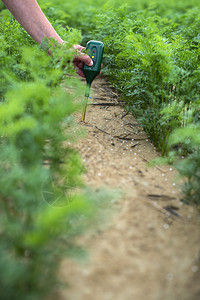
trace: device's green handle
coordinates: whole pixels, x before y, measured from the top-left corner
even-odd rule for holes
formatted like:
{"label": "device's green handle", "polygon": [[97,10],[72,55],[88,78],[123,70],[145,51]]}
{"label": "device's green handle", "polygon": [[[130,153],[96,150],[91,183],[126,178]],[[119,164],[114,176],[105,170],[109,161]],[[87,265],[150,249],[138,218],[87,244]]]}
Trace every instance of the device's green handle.
{"label": "device's green handle", "polygon": [[83,71],[85,75],[87,83],[87,84],[91,85],[92,82],[95,78],[100,73],[102,60],[103,56],[104,48],[104,44],[101,42],[92,40],[88,42],[86,46],[86,50],[93,61],[93,65],[90,67],[85,64],[84,63]]}
{"label": "device's green handle", "polygon": [[84,121],[85,119],[86,112],[87,106],[88,96],[89,98],[90,87],[92,82],[95,78],[100,73],[102,60],[104,48],[103,42],[97,41],[92,40],[87,43],[86,48],[87,51],[89,56],[90,56],[93,61],[93,65],[90,67],[85,64],[84,63],[83,71],[86,78],[87,84],[87,90],[85,96],[85,101],[82,114],[82,118],[81,121]]}

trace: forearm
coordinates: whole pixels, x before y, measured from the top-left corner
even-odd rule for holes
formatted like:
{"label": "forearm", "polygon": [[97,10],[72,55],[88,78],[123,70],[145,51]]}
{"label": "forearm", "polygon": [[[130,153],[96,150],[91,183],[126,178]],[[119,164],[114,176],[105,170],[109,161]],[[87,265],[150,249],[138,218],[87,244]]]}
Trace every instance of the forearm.
{"label": "forearm", "polygon": [[6,6],[12,14],[21,25],[30,35],[35,41],[41,43],[42,39],[45,37],[49,38],[53,38],[60,43],[63,43],[63,41],[54,29],[43,13],[36,0],[2,0],[2,1]]}

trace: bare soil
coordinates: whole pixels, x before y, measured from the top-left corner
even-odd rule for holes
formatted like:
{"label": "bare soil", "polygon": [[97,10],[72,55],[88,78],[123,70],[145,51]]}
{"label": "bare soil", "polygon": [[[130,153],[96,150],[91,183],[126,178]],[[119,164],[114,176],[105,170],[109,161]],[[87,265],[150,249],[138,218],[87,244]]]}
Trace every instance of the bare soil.
{"label": "bare soil", "polygon": [[142,128],[131,115],[126,113],[116,92],[104,78],[100,77],[93,83],[92,94],[92,104],[88,106],[85,123],[79,124],[87,130],[87,136],[80,141],[76,147],[80,150],[83,159],[87,170],[85,181],[88,185],[95,188],[104,187],[115,190],[119,189],[123,190],[123,195],[120,200],[113,204],[114,213],[111,217],[105,229],[86,236],[81,242],[88,251],[89,259],[81,263],[68,259],[63,262],[61,269],[61,275],[69,286],[61,292],[60,299],[81,300],[193,300],[200,299],[200,227],[199,212],[195,207],[183,204],[180,200],[181,196],[176,179],[176,173],[171,166],[162,166],[148,167],[147,163],[159,155]]}

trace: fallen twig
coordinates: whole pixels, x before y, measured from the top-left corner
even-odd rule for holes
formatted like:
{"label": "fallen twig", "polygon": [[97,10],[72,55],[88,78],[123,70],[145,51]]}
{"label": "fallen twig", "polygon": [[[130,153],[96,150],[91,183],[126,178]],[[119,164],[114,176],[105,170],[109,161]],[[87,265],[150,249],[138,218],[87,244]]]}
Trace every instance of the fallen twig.
{"label": "fallen twig", "polygon": [[130,113],[128,112],[125,113],[125,114],[120,117],[122,119]]}
{"label": "fallen twig", "polygon": [[151,199],[154,200],[155,200],[156,197],[157,200],[166,201],[177,200],[175,199],[177,198],[166,195],[152,194],[148,194],[148,197],[153,198],[155,199]]}
{"label": "fallen twig", "polygon": [[120,137],[122,136],[114,136],[112,137],[124,140],[138,141],[139,139],[140,141],[143,140],[147,140],[144,138],[129,138],[126,136]]}
{"label": "fallen twig", "polygon": [[152,208],[160,212],[164,215],[166,216],[164,217],[171,218],[173,220],[178,221],[176,222],[180,221],[184,221],[183,217],[180,216],[178,219],[177,216],[173,213],[172,215],[172,213],[168,211],[160,205],[155,202],[155,203],[150,202],[146,200],[144,200],[145,203]]}
{"label": "fallen twig", "polygon": [[[136,154],[140,157],[145,161],[149,163],[150,163],[150,161],[139,154]],[[156,165],[157,166],[153,166],[156,168],[160,171],[164,173],[166,172],[161,168]]]}
{"label": "fallen twig", "polygon": [[111,136],[111,134],[106,132],[106,131],[103,130],[96,126],[95,127],[95,128],[104,133]]}
{"label": "fallen twig", "polygon": [[122,121],[126,124],[125,125],[130,127],[135,126],[133,127],[137,126],[140,127],[143,126],[137,123],[133,124],[135,123],[129,123],[125,121]]}
{"label": "fallen twig", "polygon": [[120,106],[121,104],[121,102],[115,103],[107,103],[103,102],[105,103],[91,103],[88,105],[101,106]]}
{"label": "fallen twig", "polygon": [[135,145],[131,145],[130,149],[131,148],[133,148],[141,144],[137,143]]}
{"label": "fallen twig", "polygon": [[175,206],[167,206],[162,208],[164,208],[164,209],[177,217],[181,218],[181,216],[176,212],[179,208]]}

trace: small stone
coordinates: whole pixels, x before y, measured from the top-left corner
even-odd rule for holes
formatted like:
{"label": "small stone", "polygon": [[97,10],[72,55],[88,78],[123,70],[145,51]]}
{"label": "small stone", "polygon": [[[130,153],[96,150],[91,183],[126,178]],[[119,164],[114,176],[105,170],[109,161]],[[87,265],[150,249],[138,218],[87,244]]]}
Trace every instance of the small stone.
{"label": "small stone", "polygon": [[163,225],[164,229],[168,229],[169,227],[169,225],[167,224],[165,224]]}
{"label": "small stone", "polygon": [[168,273],[166,276],[166,280],[170,281],[173,280],[173,276],[174,277],[172,273]]}
{"label": "small stone", "polygon": [[192,272],[194,272],[194,273],[198,271],[199,269],[199,267],[197,266],[193,266],[192,268]]}

